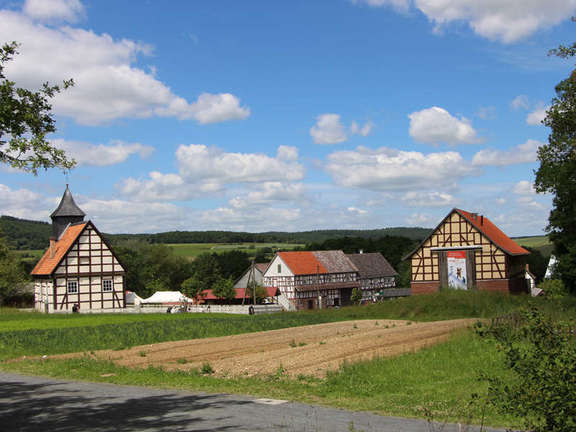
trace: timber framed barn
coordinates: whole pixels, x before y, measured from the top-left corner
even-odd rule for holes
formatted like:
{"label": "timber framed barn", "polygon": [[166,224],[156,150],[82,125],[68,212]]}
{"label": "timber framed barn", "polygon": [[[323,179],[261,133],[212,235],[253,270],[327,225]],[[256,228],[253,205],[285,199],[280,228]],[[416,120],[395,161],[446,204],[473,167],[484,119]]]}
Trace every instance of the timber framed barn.
{"label": "timber framed barn", "polygon": [[433,293],[445,288],[462,289],[467,290],[474,289],[518,293],[527,292],[525,277],[525,258],[529,253],[506,235],[485,216],[454,208],[418,247],[404,258],[411,260],[411,295]]}
{"label": "timber framed barn", "polygon": [[34,280],[35,309],[42,312],[99,311],[122,309],[126,308],[125,291],[125,271],[112,249],[91,221],[84,221],[85,214],[76,204],[67,186],[58,208],[51,214],[53,235],[50,239],[50,245],[31,273]]}
{"label": "timber framed barn", "polygon": [[346,254],[350,261],[354,264],[358,271],[358,279],[362,293],[362,300],[372,300],[382,289],[395,287],[395,278],[398,274],[381,253],[359,253],[357,254]]}

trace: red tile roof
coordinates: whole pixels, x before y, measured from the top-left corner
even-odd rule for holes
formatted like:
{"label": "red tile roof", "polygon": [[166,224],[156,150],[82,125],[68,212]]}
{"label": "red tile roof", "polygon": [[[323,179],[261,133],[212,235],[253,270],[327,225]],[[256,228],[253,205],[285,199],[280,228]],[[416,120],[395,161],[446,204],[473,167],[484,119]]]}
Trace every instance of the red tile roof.
{"label": "red tile roof", "polygon": [[458,209],[453,209],[457,212],[471,223],[476,228],[481,232],[497,246],[510,255],[523,255],[531,253],[519,245],[513,240],[511,239],[504,233],[486,217],[478,215],[474,216],[472,213]]}
{"label": "red tile roof", "polygon": [[[203,294],[201,300],[215,300],[220,299],[214,295],[212,289],[203,290]],[[247,288],[236,288],[235,299],[239,299],[246,298],[248,299],[252,297],[247,297],[245,292]],[[277,287],[265,287],[268,297],[273,297],[277,295]],[[252,293],[247,294],[250,295]]]}
{"label": "red tile roof", "polygon": [[290,252],[278,252],[278,255],[289,268],[294,275],[322,274],[329,273],[323,265],[317,258],[313,252],[307,251],[292,251]]}
{"label": "red tile roof", "polygon": [[72,246],[85,227],[89,223],[87,222],[76,225],[72,225],[68,227],[59,240],[55,243],[54,250],[54,254],[51,258],[50,248],[48,248],[40,260],[32,270],[31,275],[44,276],[48,276],[52,274],[62,259]]}

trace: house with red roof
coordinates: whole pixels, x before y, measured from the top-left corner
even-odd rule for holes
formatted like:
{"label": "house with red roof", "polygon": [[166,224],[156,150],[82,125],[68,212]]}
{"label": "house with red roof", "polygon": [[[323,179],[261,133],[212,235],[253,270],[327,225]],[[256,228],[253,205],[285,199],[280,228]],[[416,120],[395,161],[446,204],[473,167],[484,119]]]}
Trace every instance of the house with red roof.
{"label": "house with red roof", "polygon": [[84,221],[85,213],[77,206],[67,185],[59,206],[51,215],[53,234],[50,240],[49,247],[31,272],[34,282],[35,309],[39,311],[49,313],[58,312],[85,311],[90,310],[109,311],[126,308],[125,293],[125,271],[110,246],[91,221]]}
{"label": "house with red roof", "polygon": [[264,286],[279,288],[278,302],[287,310],[312,309],[337,306],[349,304],[353,288],[360,288],[360,283],[358,279],[358,269],[340,249],[336,251],[300,251],[278,252],[265,271],[263,279]]}
{"label": "house with red roof", "polygon": [[426,239],[413,251],[404,258],[411,261],[411,295],[433,293],[446,288],[469,290],[475,289],[516,293],[527,292],[525,276],[527,251],[511,239],[485,216],[455,208],[447,215]]}

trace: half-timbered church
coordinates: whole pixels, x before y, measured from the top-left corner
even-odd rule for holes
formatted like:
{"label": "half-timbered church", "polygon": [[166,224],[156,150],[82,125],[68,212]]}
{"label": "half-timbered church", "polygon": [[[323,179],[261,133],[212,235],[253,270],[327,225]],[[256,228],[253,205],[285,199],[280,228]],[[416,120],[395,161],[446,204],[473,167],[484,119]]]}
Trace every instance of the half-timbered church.
{"label": "half-timbered church", "polygon": [[85,213],[77,206],[67,185],[59,206],[51,215],[52,231],[49,247],[31,273],[34,279],[35,310],[49,313],[79,311],[109,311],[125,308],[125,271],[110,246],[90,220],[84,221]]}
{"label": "half-timbered church", "polygon": [[469,290],[474,289],[516,293],[527,292],[525,275],[526,269],[526,256],[530,253],[511,239],[486,217],[458,209],[453,209],[421,244],[405,258],[411,260],[411,295],[437,292],[441,289],[448,288]]}

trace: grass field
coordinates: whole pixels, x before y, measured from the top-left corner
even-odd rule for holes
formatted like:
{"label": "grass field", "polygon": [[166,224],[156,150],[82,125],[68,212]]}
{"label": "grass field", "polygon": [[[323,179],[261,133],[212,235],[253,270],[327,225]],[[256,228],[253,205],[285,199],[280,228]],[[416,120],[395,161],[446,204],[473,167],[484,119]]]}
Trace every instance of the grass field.
{"label": "grass field", "polygon": [[167,246],[171,247],[177,256],[195,257],[203,253],[220,253],[232,250],[239,250],[247,253],[253,255],[258,248],[271,248],[274,250],[290,250],[303,245],[299,244],[273,243],[189,243],[187,244],[167,244]]}
{"label": "grass field", "polygon": [[[483,406],[468,406],[473,391],[483,398],[487,391],[486,385],[478,380],[481,372],[507,377],[501,354],[492,342],[480,338],[470,331],[462,331],[445,343],[397,357],[344,365],[323,379],[306,376],[288,378],[280,366],[275,374],[253,378],[218,378],[193,370],[189,372],[170,372],[157,368],[134,370],[90,359],[0,362],[1,369],[73,379],[196,390],[248,394],[263,397],[295,400],[357,410],[367,410],[389,415],[422,417],[425,407],[432,411],[435,420],[461,421],[470,414],[474,423],[480,423]],[[502,315],[524,307],[537,306],[558,320],[574,319],[576,315],[576,297],[560,300],[533,299],[525,296],[507,296],[494,293],[449,291],[434,295],[395,299],[378,304],[337,309],[254,316],[226,316],[213,314],[101,315],[45,315],[0,309],[0,358],[7,359],[22,356],[121,348],[164,341],[218,336],[336,321],[360,319],[406,319],[418,321],[472,317],[486,318]],[[517,427],[517,419],[500,415],[488,407],[485,412],[485,425]]]}
{"label": "grass field", "polygon": [[543,247],[551,244],[549,240],[548,236],[530,236],[528,237],[524,237],[514,238],[514,242],[515,241],[522,246],[537,248]]}

